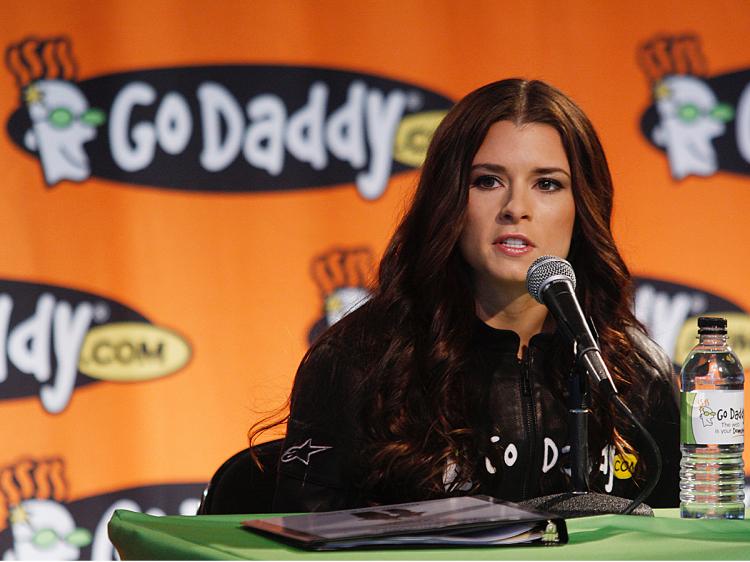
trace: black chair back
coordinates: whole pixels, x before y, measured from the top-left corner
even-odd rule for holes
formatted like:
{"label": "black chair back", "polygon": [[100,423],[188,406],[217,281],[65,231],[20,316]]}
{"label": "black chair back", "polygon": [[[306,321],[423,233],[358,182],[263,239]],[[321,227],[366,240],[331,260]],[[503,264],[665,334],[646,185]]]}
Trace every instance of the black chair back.
{"label": "black chair back", "polygon": [[277,473],[277,466],[283,443],[283,438],[254,446],[254,449],[263,467],[263,471],[258,468],[250,456],[250,447],[237,453],[224,462],[215,473],[204,491],[202,500],[198,510],[198,515],[230,514],[272,513]]}

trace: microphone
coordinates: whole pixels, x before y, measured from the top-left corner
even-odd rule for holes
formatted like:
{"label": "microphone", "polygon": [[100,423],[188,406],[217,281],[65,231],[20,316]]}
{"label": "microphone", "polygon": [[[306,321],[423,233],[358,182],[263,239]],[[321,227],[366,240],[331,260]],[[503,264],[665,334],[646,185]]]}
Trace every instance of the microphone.
{"label": "microphone", "polygon": [[[615,385],[575,294],[576,279],[571,264],[565,260],[554,256],[542,256],[534,261],[527,272],[527,291],[540,303],[546,305],[563,333],[574,345],[578,371],[583,370],[593,379],[618,410],[623,413],[642,434],[653,455],[654,467],[650,479],[631,502],[626,499],[588,491],[588,442],[587,407],[581,394],[571,390],[569,400],[572,463],[571,468],[575,491],[532,499],[521,503],[533,508],[571,516],[611,513],[653,515],[652,509],[642,503],[652,492],[660,478],[662,467],[662,460],[658,445],[650,434],[618,395]],[[574,382],[573,387],[577,387],[578,382]]]}
{"label": "microphone", "polygon": [[576,280],[572,265],[565,260],[554,256],[543,256],[536,259],[529,268],[527,274],[527,290],[538,302],[547,306],[563,333],[573,344],[577,362],[607,395],[617,394],[617,390],[611,375],[604,361],[597,343],[586,320],[575,293]]}

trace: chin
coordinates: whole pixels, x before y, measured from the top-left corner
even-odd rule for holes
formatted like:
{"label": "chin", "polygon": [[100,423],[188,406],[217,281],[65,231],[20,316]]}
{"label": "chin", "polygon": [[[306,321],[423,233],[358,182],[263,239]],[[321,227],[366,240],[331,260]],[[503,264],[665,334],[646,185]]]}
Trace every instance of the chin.
{"label": "chin", "polygon": [[492,275],[494,281],[501,285],[515,285],[517,284],[526,286],[526,276],[527,268],[524,268],[523,271],[512,271],[514,272],[505,271],[501,273],[496,273]]}

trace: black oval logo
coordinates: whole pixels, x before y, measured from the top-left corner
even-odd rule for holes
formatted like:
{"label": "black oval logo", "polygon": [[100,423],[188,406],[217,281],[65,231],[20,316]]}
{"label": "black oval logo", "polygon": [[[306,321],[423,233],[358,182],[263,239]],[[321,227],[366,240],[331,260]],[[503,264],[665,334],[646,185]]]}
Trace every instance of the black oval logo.
{"label": "black oval logo", "polygon": [[[688,286],[652,278],[639,277],[635,279],[636,284],[635,301],[635,315],[646,326],[650,335],[667,353],[675,365],[679,366],[685,358],[686,353],[684,339],[684,333],[692,334],[692,342],[697,334],[697,325],[695,318],[702,315],[710,316],[747,315],[745,311],[734,302],[703,290]],[[746,348],[750,352],[750,336],[746,322],[731,321],[729,326],[731,343],[737,352],[744,355]]]}
{"label": "black oval logo", "polygon": [[[37,80],[23,90],[27,106],[18,108],[9,119],[8,131],[15,144],[39,157],[48,186],[64,180],[81,181],[93,176],[144,186],[207,192],[267,192],[304,189],[355,183],[361,197],[370,200],[381,196],[391,175],[415,167],[425,149],[425,141],[439,121],[439,113],[453,105],[449,98],[397,80],[323,67],[227,65],[150,69],[100,76],[77,82],[62,80]],[[394,146],[394,142],[415,146]]]}
{"label": "black oval logo", "polygon": [[91,330],[106,324],[125,323],[138,323],[148,326],[150,321],[140,313],[116,301],[85,292],[62,287],[11,280],[0,280],[0,343],[3,347],[0,356],[0,400],[38,395],[45,410],[50,413],[60,413],[68,404],[74,389],[97,381],[79,371],[79,356],[86,337]]}

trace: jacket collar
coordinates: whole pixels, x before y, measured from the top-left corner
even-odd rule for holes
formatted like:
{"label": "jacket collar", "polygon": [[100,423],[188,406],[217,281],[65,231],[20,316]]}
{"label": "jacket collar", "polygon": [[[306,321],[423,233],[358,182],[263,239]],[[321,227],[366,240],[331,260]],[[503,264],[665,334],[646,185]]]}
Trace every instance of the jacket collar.
{"label": "jacket collar", "polygon": [[[490,326],[479,319],[475,317],[473,339],[481,346],[498,352],[518,354],[520,342],[520,336],[515,332],[511,330],[497,329]],[[554,333],[539,333],[532,336],[529,345],[529,350],[532,352],[536,350],[544,350],[549,348],[554,338]]]}

